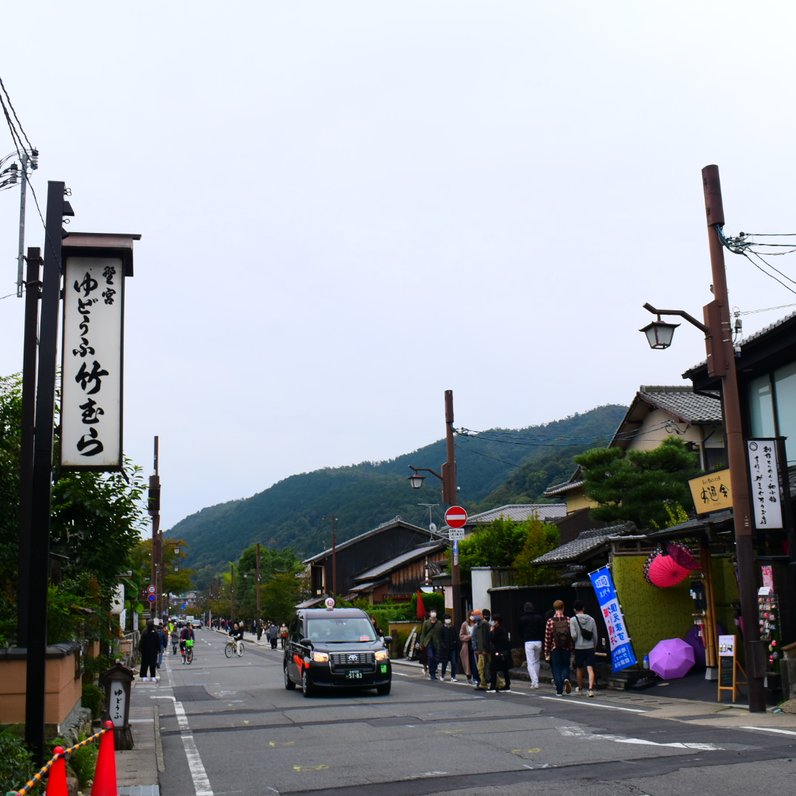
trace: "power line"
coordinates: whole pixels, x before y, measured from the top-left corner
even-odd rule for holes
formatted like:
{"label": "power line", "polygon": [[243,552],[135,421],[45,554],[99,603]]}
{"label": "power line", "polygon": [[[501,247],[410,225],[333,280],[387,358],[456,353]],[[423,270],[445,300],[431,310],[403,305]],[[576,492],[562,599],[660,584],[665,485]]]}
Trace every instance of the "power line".
{"label": "power line", "polygon": [[785,279],[796,284],[793,279],[784,274],[769,263],[758,253],[754,252],[740,252],[751,264],[765,275],[772,279],[790,292],[796,294],[796,290],[791,287],[768,271],[752,260],[752,256],[757,257],[760,261],[764,263],[766,267],[774,271]]}
{"label": "power line", "polygon": [[[34,149],[19,119],[10,97],[1,78],[0,79],[0,87],[7,100],[9,108],[10,107],[19,129],[27,144],[27,148],[32,151]],[[2,95],[0,95],[0,102],[2,102]],[[5,109],[5,103],[3,103],[4,111]],[[6,115],[8,119],[7,112]]]}

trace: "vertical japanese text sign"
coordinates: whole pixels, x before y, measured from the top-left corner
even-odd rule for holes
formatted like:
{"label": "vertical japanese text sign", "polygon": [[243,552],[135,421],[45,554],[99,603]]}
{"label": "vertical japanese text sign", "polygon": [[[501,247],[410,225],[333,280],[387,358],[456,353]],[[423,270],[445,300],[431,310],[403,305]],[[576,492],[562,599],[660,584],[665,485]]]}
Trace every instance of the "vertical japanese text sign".
{"label": "vertical japanese text sign", "polygon": [[609,642],[613,671],[618,671],[636,664],[637,660],[626,627],[609,567],[604,567],[589,574],[602,614],[609,636]]}
{"label": "vertical japanese text sign", "polygon": [[783,523],[779,481],[779,471],[776,439],[752,439],[747,441],[747,448],[751,485],[751,493],[756,529],[783,529]]}
{"label": "vertical japanese text sign", "polygon": [[61,427],[61,466],[75,469],[113,470],[122,467],[123,395],[123,334],[125,277],[132,274],[131,262],[132,240],[141,236],[111,236],[77,233],[64,241],[64,296],[62,364]]}

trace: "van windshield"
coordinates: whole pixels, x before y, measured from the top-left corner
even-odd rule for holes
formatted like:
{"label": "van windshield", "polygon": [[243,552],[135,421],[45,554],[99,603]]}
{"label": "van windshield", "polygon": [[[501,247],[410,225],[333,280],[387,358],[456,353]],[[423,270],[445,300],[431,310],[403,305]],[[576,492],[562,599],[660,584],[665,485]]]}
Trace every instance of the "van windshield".
{"label": "van windshield", "polygon": [[307,635],[313,642],[330,643],[339,643],[363,641],[376,641],[374,627],[366,617],[320,617],[308,619]]}

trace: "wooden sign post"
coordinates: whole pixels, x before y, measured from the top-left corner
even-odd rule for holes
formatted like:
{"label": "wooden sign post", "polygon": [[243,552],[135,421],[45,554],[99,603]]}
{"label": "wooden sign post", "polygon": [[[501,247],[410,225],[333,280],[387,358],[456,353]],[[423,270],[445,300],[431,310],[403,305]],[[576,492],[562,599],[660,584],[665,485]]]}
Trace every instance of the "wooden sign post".
{"label": "wooden sign post", "polygon": [[[746,685],[746,675],[736,656],[736,635],[718,635],[718,688],[717,701],[722,702],[722,691],[730,691],[732,696],[732,703],[737,700],[739,685]],[[743,676],[743,681],[738,678],[739,670]]]}

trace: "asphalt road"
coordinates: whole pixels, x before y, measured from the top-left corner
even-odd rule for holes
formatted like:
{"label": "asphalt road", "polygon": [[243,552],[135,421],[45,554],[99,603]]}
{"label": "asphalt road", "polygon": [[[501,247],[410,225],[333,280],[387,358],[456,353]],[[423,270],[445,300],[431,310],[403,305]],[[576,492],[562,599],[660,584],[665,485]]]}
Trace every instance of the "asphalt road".
{"label": "asphalt road", "polygon": [[550,687],[531,692],[525,682],[509,693],[483,694],[463,684],[430,682],[416,669],[394,666],[392,694],[382,698],[371,692],[326,695],[305,699],[300,691],[284,690],[280,652],[248,644],[243,658],[225,659],[222,636],[206,629],[197,633],[195,662],[188,667],[169,655],[159,685],[149,685],[147,698],[157,700],[165,771],[160,781],[163,796],[299,793],[324,794],[371,793],[387,796],[410,794],[566,794],[678,796],[690,793],[736,795],[791,792],[796,772],[796,733],[731,726],[734,722],[699,713],[698,703],[685,719],[660,718],[661,711],[618,693],[599,694],[597,698],[556,697]]}

